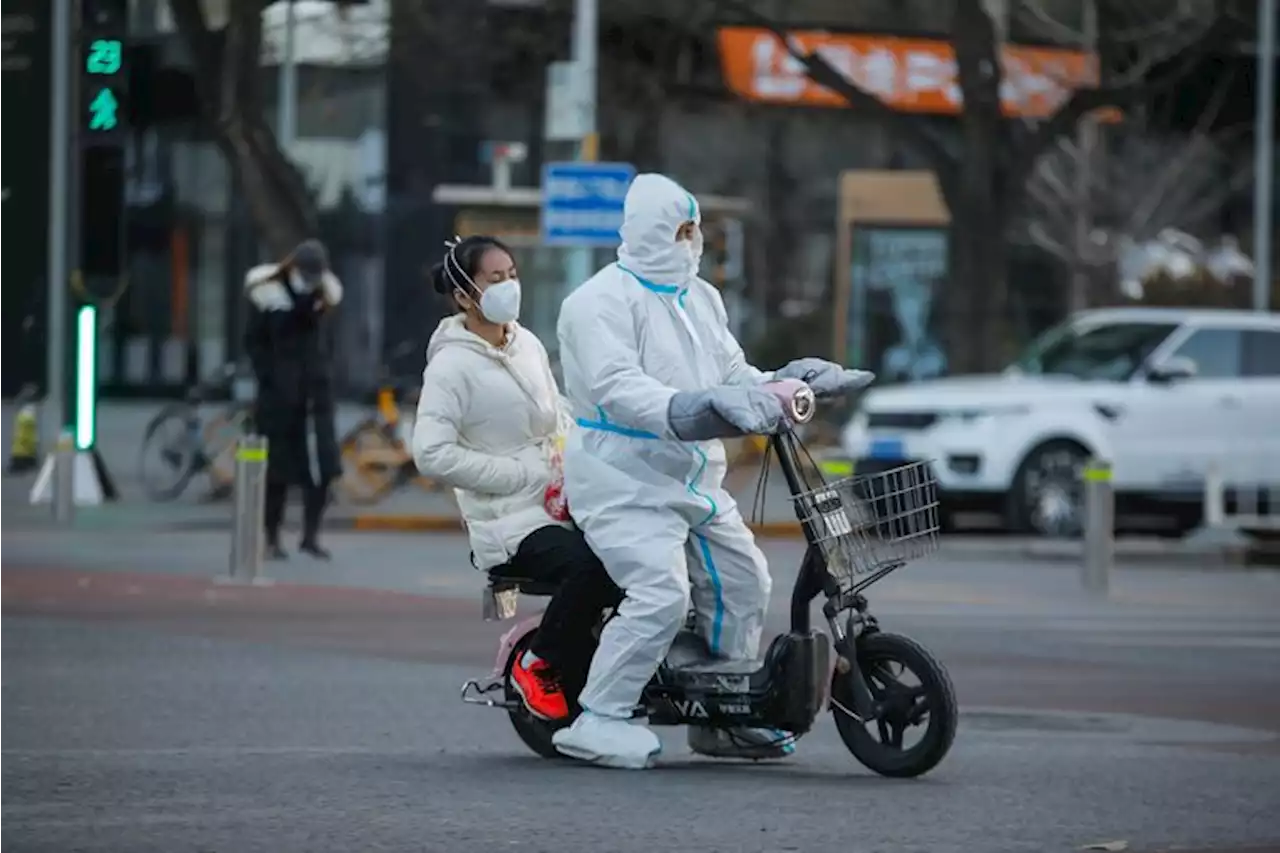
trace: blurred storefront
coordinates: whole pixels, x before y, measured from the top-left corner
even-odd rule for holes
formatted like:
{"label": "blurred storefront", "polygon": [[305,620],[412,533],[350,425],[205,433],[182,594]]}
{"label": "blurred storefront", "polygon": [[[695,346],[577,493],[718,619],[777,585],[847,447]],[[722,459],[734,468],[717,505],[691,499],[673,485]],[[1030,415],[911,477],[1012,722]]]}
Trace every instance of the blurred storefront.
{"label": "blurred storefront", "polygon": [[[165,2],[135,0],[131,4],[131,137],[127,163],[128,274],[117,300],[102,312],[104,324],[99,352],[99,374],[105,396],[174,396],[240,357],[245,304],[241,285],[247,268],[266,259],[226,163],[201,118],[189,64]],[[289,153],[303,173],[320,209],[320,235],[330,246],[335,270],[347,286],[339,331],[339,381],[345,388],[373,383],[381,353],[382,238],[385,191],[385,21],[340,21],[326,3],[297,3],[295,40],[298,84],[297,138]],[[275,120],[282,14],[272,6],[264,18],[263,94],[269,122]],[[206,3],[210,25],[220,25],[222,5]]]}
{"label": "blurred storefront", "polygon": [[49,199],[49,156],[50,36],[51,10],[47,0],[20,0],[6,3],[3,18],[3,120],[7,131],[3,155],[3,287],[1,319],[3,324],[3,396],[16,396],[27,383],[44,386]]}
{"label": "blurred storefront", "polygon": [[[925,214],[846,216],[847,172],[885,173],[910,182],[929,167],[867,110],[852,109],[808,80],[771,35],[720,10],[672,26],[669,8],[638,0],[601,4],[597,121],[600,158],[669,173],[702,197],[730,202],[708,220],[708,275],[718,275],[743,343],[783,358],[792,342],[904,378],[920,378],[946,369],[947,355],[935,332],[947,274],[946,216],[935,197]],[[487,0],[482,4],[420,4],[370,0],[338,10],[334,3],[300,0],[297,4],[298,138],[289,150],[318,199],[322,233],[347,288],[340,333],[343,393],[358,394],[375,385],[392,350],[407,353],[385,368],[403,376],[421,370],[426,341],[447,305],[430,291],[425,275],[454,233],[493,232],[514,243],[529,296],[526,320],[553,347],[557,300],[574,281],[563,250],[542,247],[537,236],[538,177],[544,162],[571,158],[571,145],[546,141],[548,65],[569,58],[570,0]],[[198,114],[189,66],[164,0],[130,0],[133,12],[128,287],[108,314],[100,365],[107,395],[176,394],[241,354],[242,272],[265,258],[224,161]],[[852,4],[835,0],[791,0],[774,10],[809,26],[792,34],[903,114],[952,140],[959,103],[953,56],[942,35],[947,5],[936,0],[890,0]],[[1029,36],[1013,21],[1003,95],[1009,115],[1030,122],[1043,117],[1062,96],[1064,84],[1088,73],[1078,51],[1015,45]],[[1014,327],[1026,337],[1057,319],[1064,307],[1054,282],[1063,274],[1030,248],[1015,245],[1010,278]],[[468,202],[439,192],[441,187],[491,185],[485,153],[496,141],[523,143],[528,155],[509,175],[520,204]],[[269,121],[275,120],[284,5],[269,5],[264,22],[263,91]],[[11,319],[24,295],[5,287],[6,356],[15,357]],[[1052,15],[1070,28],[1079,4],[1055,0]],[[229,0],[204,0],[215,29]],[[600,248],[589,263],[604,265],[613,251]],[[38,301],[39,284],[22,291]],[[734,239],[720,240],[720,223]]]}
{"label": "blurred storefront", "polygon": [[[947,312],[953,305],[948,293],[948,228],[950,216],[931,171],[850,171],[841,173],[834,297],[832,358],[843,363],[859,365],[876,371],[885,382],[908,382],[938,377],[948,373],[949,361],[946,345]],[[1046,258],[1034,252],[1014,250],[1010,262],[1010,318],[1020,339],[1028,339],[1059,321],[1065,310],[1065,296],[1044,284],[1054,276]]]}

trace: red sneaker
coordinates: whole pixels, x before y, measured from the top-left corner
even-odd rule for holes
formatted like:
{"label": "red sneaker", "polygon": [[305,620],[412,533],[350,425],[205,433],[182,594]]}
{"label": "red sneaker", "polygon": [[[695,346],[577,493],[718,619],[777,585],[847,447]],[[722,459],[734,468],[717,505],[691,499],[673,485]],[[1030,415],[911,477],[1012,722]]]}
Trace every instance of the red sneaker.
{"label": "red sneaker", "polygon": [[569,714],[567,703],[559,681],[547,663],[539,659],[526,668],[523,663],[522,659],[518,659],[511,670],[512,684],[528,709],[534,715],[545,720],[557,720],[567,718]]}

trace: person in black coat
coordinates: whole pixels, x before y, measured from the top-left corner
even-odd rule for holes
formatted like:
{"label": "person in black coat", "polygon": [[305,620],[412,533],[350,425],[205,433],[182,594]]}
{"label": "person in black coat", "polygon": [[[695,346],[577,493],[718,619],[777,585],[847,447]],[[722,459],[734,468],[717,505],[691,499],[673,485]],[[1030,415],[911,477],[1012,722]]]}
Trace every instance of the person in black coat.
{"label": "person in black coat", "polygon": [[316,239],[302,243],[283,263],[256,266],[246,276],[246,291],[250,306],[244,345],[254,370],[258,386],[254,417],[257,431],[268,439],[268,468],[264,516],[268,559],[287,558],[278,538],[289,485],[299,485],[303,490],[304,524],[299,549],[324,560],[331,555],[319,545],[318,535],[331,483],[342,471],[336,431],[332,378],[334,309],[342,299],[342,285],[329,269],[326,248]]}

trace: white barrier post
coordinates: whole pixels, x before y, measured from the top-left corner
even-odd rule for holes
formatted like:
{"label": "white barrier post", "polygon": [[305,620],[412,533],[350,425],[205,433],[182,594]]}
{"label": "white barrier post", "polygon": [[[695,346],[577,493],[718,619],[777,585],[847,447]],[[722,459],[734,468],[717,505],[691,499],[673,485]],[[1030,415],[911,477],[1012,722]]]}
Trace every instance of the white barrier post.
{"label": "white barrier post", "polygon": [[1225,526],[1225,485],[1219,465],[1215,461],[1208,466],[1205,476],[1205,489],[1203,501],[1203,524],[1206,528],[1215,529]]}
{"label": "white barrier post", "polygon": [[239,438],[235,453],[235,474],[233,488],[233,525],[229,572],[231,580],[260,584],[268,582],[261,575],[265,543],[264,512],[268,450],[268,442],[264,436],[250,435]]}
{"label": "white barrier post", "polygon": [[76,449],[74,437],[70,430],[64,430],[59,436],[55,447],[53,467],[53,477],[52,506],[55,523],[62,526],[68,526],[73,523],[75,512],[75,485]]}
{"label": "white barrier post", "polygon": [[1085,591],[1105,598],[1109,591],[1110,577],[1114,556],[1114,496],[1112,486],[1112,468],[1110,462],[1091,458],[1084,471],[1085,504],[1084,544],[1081,581]]}

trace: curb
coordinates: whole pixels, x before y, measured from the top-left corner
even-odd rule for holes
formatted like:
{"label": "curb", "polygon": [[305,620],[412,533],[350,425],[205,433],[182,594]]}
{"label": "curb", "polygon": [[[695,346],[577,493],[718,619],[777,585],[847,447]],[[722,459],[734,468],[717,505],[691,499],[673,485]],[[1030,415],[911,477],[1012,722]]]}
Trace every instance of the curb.
{"label": "curb", "polygon": [[[1115,562],[1121,565],[1152,565],[1201,567],[1268,568],[1280,566],[1280,551],[1240,545],[1178,547],[1143,541],[1119,541],[1115,547]],[[996,560],[1027,559],[1045,562],[1079,563],[1083,558],[1083,544],[1076,542],[1021,542],[1013,540],[1006,544],[987,542],[965,542],[963,538],[951,538],[942,544],[941,551],[953,557]],[[338,530],[420,532],[462,532],[464,529],[458,517],[414,514],[363,514],[334,519],[328,526]],[[798,522],[771,521],[747,523],[753,533],[762,538],[800,540],[804,535]]]}
{"label": "curb", "polygon": [[464,528],[459,517],[442,515],[418,515],[362,514],[335,518],[325,526],[340,530],[415,532],[462,532]]}
{"label": "curb", "polygon": [[[1271,570],[1280,569],[1280,551],[1273,547],[1233,543],[1175,543],[1147,540],[1122,539],[1115,543],[1115,566],[1127,568],[1158,567],[1170,568]],[[1008,562],[1021,560],[1078,566],[1083,556],[1082,543],[1065,541],[1030,541],[997,537],[977,538],[958,535],[943,537],[939,549],[940,556],[951,560]],[[337,532],[390,533],[464,533],[460,517],[452,515],[364,513],[332,516],[325,520],[325,529]],[[231,532],[230,519],[197,518],[160,524],[153,528],[173,532]],[[797,522],[772,521],[748,524],[754,534],[764,539],[802,541],[802,530]],[[57,531],[52,526],[34,525],[36,530]]]}

